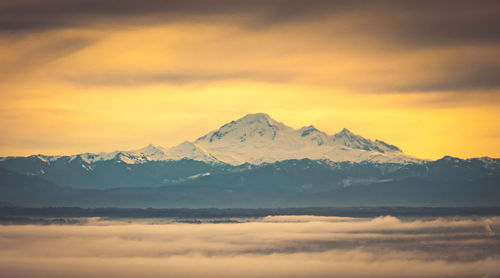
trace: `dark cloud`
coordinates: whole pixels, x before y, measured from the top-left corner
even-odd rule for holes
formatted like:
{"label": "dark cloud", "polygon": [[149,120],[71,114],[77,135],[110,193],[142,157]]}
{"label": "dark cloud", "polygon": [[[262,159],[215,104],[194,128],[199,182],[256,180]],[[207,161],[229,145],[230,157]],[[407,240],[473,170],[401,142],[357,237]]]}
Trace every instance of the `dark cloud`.
{"label": "dark cloud", "polygon": [[[260,31],[267,28],[273,28],[279,32],[285,24],[300,23],[312,23],[320,20],[323,24],[301,24],[310,35],[325,38],[313,51],[318,50],[336,53],[340,41],[354,48],[378,53],[403,52],[410,54],[423,48],[449,48],[475,45],[500,48],[500,2],[487,0],[472,1],[460,0],[416,1],[375,0],[329,1],[267,0],[245,1],[219,0],[147,0],[143,1],[127,0],[45,0],[0,1],[0,34],[21,34],[70,27],[116,28],[152,24],[167,24],[171,22],[204,22],[227,26],[239,26],[248,31]],[[402,80],[396,80],[390,84],[374,84],[368,80],[356,80],[356,84],[347,84],[339,76],[323,83],[360,89],[364,91],[379,92],[455,91],[462,92],[469,90],[495,90],[500,88],[499,69],[499,57],[477,60],[469,52],[470,57],[462,63],[463,57],[452,57],[448,59],[460,61],[454,64],[443,60],[441,68],[410,68],[417,74],[427,71],[437,74],[423,79],[412,79],[412,73],[402,77],[398,72],[386,72]],[[73,82],[87,86],[138,86],[157,83],[182,84],[195,83],[206,83],[228,80],[244,80],[264,82],[284,82],[297,79],[291,73],[243,71],[221,72],[216,69],[211,73],[201,73],[192,68],[187,72],[170,71],[159,73],[97,73],[67,78]],[[70,54],[92,44],[92,40],[75,38],[48,42],[22,57],[12,66],[2,66],[9,69],[26,64],[38,65]],[[375,75],[384,75],[384,68],[380,67],[371,72]],[[290,44],[302,39],[294,33],[290,37]],[[308,80],[307,68],[300,68],[301,76]]]}
{"label": "dark cloud", "polygon": [[497,77],[500,70],[500,59],[493,56],[491,61],[454,61],[454,63],[443,65],[440,69],[418,68],[414,70],[414,74],[418,74],[420,71],[424,72],[428,71],[430,73],[425,80],[412,80],[411,76],[405,80],[398,84],[378,84],[375,86],[369,86],[362,88],[365,90],[379,92],[436,92],[445,91],[449,92],[453,91],[455,94],[464,94],[481,92],[486,93],[490,91],[494,92],[500,88],[500,78]]}
{"label": "dark cloud", "polygon": [[60,59],[83,49],[91,45],[97,41],[97,39],[85,38],[54,38],[39,42],[27,50],[21,51],[20,55],[11,61],[6,63],[0,64],[1,66],[0,73],[2,73],[1,79],[11,78],[11,75],[21,72],[26,73],[26,72],[37,68],[53,61]]}
{"label": "dark cloud", "polygon": [[475,66],[473,65],[468,67],[466,66],[456,69],[451,69],[447,76],[440,78],[439,77],[429,81],[392,88],[398,91],[422,92],[431,91],[429,92],[444,91],[467,92],[471,90],[482,90],[480,91],[497,90],[500,86],[500,80],[499,76],[500,68],[500,64],[495,64],[493,65]]}
{"label": "dark cloud", "polygon": [[[458,95],[480,93],[495,93],[500,87],[500,79],[497,74],[500,70],[500,62],[498,58],[492,57],[490,61],[475,61],[468,59],[461,61],[453,61],[449,65],[447,60],[438,68],[427,67],[410,69],[409,75],[395,82],[370,81],[366,80],[354,84],[349,81],[344,81],[335,79],[327,80],[317,80],[307,81],[312,74],[305,69],[295,71],[226,71],[215,69],[211,72],[200,72],[195,69],[182,71],[150,72],[98,72],[64,77],[65,80],[84,87],[103,86],[131,87],[158,84],[182,85],[191,84],[205,84],[230,81],[247,81],[269,83],[287,83],[297,81],[326,86],[346,86],[364,92],[379,93],[454,92],[453,96],[447,96],[443,99],[447,103],[463,100],[455,98]],[[412,78],[411,74],[419,74],[419,71],[427,73],[425,80]],[[53,54],[45,59],[49,60],[59,56]],[[363,72],[357,75],[363,76]]]}
{"label": "dark cloud", "polygon": [[[361,22],[358,33],[366,32],[366,36],[373,32],[385,40],[396,40],[409,45],[428,43],[471,43],[498,42],[500,38],[500,2],[484,0],[476,1],[455,0],[427,1],[325,1],[270,0],[264,1],[197,0],[172,1],[147,0],[145,1],[119,0],[99,1],[95,0],[50,0],[44,1],[23,0],[19,1],[5,1],[0,4],[0,30],[13,32],[27,30],[34,30],[72,26],[83,26],[97,22],[106,22],[115,25],[137,24],[137,17],[142,17],[144,21],[195,21],[204,16],[231,15],[249,16],[249,21],[233,22],[225,21],[221,24],[243,24],[248,27],[263,28],[287,22],[314,20],[322,18],[337,22],[339,15],[350,17]],[[314,32],[320,32],[328,30],[310,30]]]}
{"label": "dark cloud", "polygon": [[117,72],[89,74],[65,78],[69,81],[82,86],[117,86],[121,87],[140,86],[155,84],[169,84],[178,85],[202,83],[203,84],[223,81],[252,81],[269,83],[288,82],[294,78],[293,73],[279,72],[263,72],[241,71],[234,71],[232,72],[217,72],[213,73],[195,72],[164,72],[146,73],[142,72],[132,73],[121,73]]}
{"label": "dark cloud", "polygon": [[53,39],[42,44],[27,52],[22,58],[22,60],[27,61],[32,61],[36,58],[38,63],[44,63],[52,61],[72,54],[91,45],[96,41],[95,39],[79,38],[69,38],[67,39]]}
{"label": "dark cloud", "polygon": [[424,45],[457,44],[499,43],[500,39],[500,2],[496,1],[458,1],[382,1],[383,5],[377,6],[372,2],[372,8],[366,10],[366,27],[376,33],[381,40],[396,41],[406,48],[417,47]]}

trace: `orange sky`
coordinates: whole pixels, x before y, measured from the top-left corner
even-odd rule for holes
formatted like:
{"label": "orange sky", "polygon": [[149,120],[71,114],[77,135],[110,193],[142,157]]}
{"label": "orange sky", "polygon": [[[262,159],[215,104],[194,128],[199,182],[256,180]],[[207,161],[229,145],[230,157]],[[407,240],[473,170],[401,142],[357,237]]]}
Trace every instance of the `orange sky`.
{"label": "orange sky", "polygon": [[[498,11],[498,5],[472,10],[468,7],[438,15],[428,12],[433,7],[402,7],[389,10],[367,4],[355,7],[311,7],[309,14],[294,16],[263,12],[275,7],[235,7],[229,12],[218,6],[204,12],[180,8],[174,15],[159,7],[154,11],[131,12],[125,4],[120,14],[109,15],[106,7],[69,16],[76,11],[66,7],[66,15],[49,12],[62,2],[48,0],[48,8],[36,10],[33,26],[20,25],[19,19],[0,13],[8,24],[0,33],[0,155],[65,154],[139,148],[149,143],[167,146],[194,139],[248,113],[263,112],[295,128],[311,124],[328,133],[335,133],[345,127],[367,138],[380,139],[400,147],[405,153],[421,158],[435,159],[447,155],[463,157],[500,156],[500,82],[498,77],[500,50],[494,27],[485,30],[482,20]],[[483,30],[466,32],[460,24],[452,31],[457,22]],[[12,8],[24,12],[29,7],[12,4]],[[320,13],[318,9],[330,9],[333,13]],[[27,5],[36,6],[36,2],[22,1]]]}

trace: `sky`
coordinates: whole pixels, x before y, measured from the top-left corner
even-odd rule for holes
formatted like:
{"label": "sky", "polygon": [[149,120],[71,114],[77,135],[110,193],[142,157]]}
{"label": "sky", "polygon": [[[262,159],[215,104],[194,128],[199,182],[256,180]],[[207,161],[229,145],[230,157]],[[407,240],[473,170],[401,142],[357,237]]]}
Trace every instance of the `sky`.
{"label": "sky", "polygon": [[500,1],[290,1],[274,0],[258,1],[200,0],[167,1],[97,0],[0,1],[0,155],[61,154],[137,149],[150,143],[167,147],[194,139],[248,113],[262,112],[296,129],[311,124],[332,135],[345,127],[367,138],[384,140],[401,148],[405,153],[419,158],[436,159],[446,155],[462,157],[500,156]]}

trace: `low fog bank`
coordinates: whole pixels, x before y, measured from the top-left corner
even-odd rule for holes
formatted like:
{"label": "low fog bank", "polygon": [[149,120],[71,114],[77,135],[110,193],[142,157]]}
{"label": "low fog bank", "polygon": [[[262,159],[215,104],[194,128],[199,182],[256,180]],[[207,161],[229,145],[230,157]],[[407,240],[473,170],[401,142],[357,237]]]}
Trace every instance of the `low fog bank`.
{"label": "low fog bank", "polygon": [[227,277],[488,277],[500,277],[500,217],[413,219],[402,220],[392,216],[371,218],[333,217],[300,215],[290,215],[236,220],[232,223],[206,223],[197,224],[150,220],[114,220],[99,218],[87,218],[86,224],[72,225],[20,225],[0,226],[0,270],[4,277]]}

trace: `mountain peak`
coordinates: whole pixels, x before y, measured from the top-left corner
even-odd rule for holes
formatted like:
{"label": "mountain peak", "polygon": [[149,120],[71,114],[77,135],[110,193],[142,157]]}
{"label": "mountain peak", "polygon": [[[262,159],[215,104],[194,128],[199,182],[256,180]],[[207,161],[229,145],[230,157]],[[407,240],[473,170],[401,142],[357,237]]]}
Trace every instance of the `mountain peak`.
{"label": "mountain peak", "polygon": [[391,145],[379,140],[372,141],[361,136],[353,133],[349,130],[347,128],[343,128],[341,132],[338,133],[333,136],[333,140],[334,142],[351,148],[364,150],[367,151],[376,151],[382,153],[395,151],[400,152],[402,151],[399,148],[393,145]]}
{"label": "mountain peak", "polygon": [[335,135],[329,135],[319,130],[312,125],[305,126],[299,129],[295,129],[273,119],[266,113],[252,113],[225,124],[219,128],[197,139],[194,144],[221,161],[232,164],[270,162],[291,159],[309,158],[314,159],[329,159],[335,161],[361,161],[365,160],[382,161],[415,161],[411,157],[404,155],[399,148],[377,140],[373,141],[356,134],[345,128]]}
{"label": "mountain peak", "polygon": [[180,144],[171,148],[166,151],[166,156],[168,159],[172,159],[176,160],[186,158],[203,161],[210,162],[214,162],[217,160],[214,158],[204,150],[195,144],[189,141],[185,141]]}
{"label": "mountain peak", "polygon": [[285,125],[271,118],[268,114],[262,113],[255,113],[253,114],[248,114],[237,120],[230,123],[231,124],[235,123],[242,124],[250,126],[274,126],[278,128],[283,125],[284,126]]}
{"label": "mountain peak", "polygon": [[449,161],[456,162],[461,161],[461,159],[457,157],[449,156],[451,155],[447,155],[443,157],[442,158],[437,160],[438,161]]}
{"label": "mountain peak", "polygon": [[273,120],[268,114],[264,113],[250,113],[248,114],[247,114],[238,120],[248,121],[261,120]]}
{"label": "mountain peak", "polygon": [[319,130],[315,127],[312,125],[308,125],[310,126],[305,126],[298,130],[298,133],[299,131],[301,137],[309,139],[309,140],[314,142],[319,146],[326,144],[329,142],[329,136],[325,133]]}
{"label": "mountain peak", "polygon": [[334,135],[335,138],[349,138],[366,139],[354,133],[348,129],[347,128],[343,128],[341,131]]}
{"label": "mountain peak", "polygon": [[142,153],[146,155],[151,155],[155,154],[162,155],[165,149],[159,146],[155,146],[152,144],[148,144],[147,146],[140,149],[130,151],[128,152],[133,152]]}
{"label": "mountain peak", "polygon": [[367,139],[355,134],[346,128],[344,128],[338,133],[333,135],[335,141],[336,140],[340,139],[349,140],[353,140],[357,141],[362,140],[360,141],[367,140]]}
{"label": "mountain peak", "polygon": [[292,128],[288,127],[282,123],[276,121],[268,115],[264,113],[256,113],[254,114],[248,114],[237,120],[225,124],[217,130],[209,133],[197,139],[194,143],[209,142],[218,142],[222,140],[236,143],[238,142],[243,143],[250,139],[263,138],[271,138],[273,141],[279,131],[293,130]]}
{"label": "mountain peak", "polygon": [[313,125],[307,125],[309,126],[305,126],[299,129],[299,131],[303,132],[310,131],[320,131]]}
{"label": "mountain peak", "polygon": [[316,133],[323,133],[322,131],[318,130],[315,126],[311,125],[307,126],[305,126],[301,128],[298,130],[301,136],[303,137]]}

